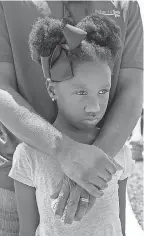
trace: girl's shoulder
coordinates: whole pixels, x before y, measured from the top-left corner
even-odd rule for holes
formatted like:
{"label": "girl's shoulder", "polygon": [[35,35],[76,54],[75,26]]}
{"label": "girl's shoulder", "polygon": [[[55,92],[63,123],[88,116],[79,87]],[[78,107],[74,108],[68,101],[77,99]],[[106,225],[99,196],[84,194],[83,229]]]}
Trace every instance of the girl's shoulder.
{"label": "girl's shoulder", "polygon": [[20,152],[22,155],[22,153],[30,155],[30,156],[34,154],[38,153],[38,150],[34,148],[29,145],[25,144],[27,143],[21,142],[23,143],[20,143],[17,147],[15,152]]}
{"label": "girl's shoulder", "polygon": [[37,170],[37,165],[36,160],[37,160],[36,156],[38,156],[36,152],[38,151],[36,150],[24,143],[20,143],[17,147],[14,153],[13,158],[12,167],[10,171],[9,176],[15,180],[16,180],[24,184],[29,186],[34,187],[36,186],[35,175],[35,174]]}
{"label": "girl's shoulder", "polygon": [[21,142],[23,143],[20,143],[17,147],[15,151],[14,156],[24,157],[28,160],[31,165],[34,165],[35,162],[36,164],[37,160],[41,159],[38,157],[45,157],[46,155],[36,149],[31,146],[26,144],[27,143]]}

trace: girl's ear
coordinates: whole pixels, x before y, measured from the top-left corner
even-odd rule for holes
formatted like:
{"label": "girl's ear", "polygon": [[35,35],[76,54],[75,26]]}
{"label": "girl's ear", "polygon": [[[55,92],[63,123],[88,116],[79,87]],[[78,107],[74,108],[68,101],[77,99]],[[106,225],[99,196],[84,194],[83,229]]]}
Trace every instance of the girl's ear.
{"label": "girl's ear", "polygon": [[46,86],[48,93],[52,100],[53,101],[57,100],[56,99],[55,86],[55,84],[49,79],[47,79],[46,82]]}

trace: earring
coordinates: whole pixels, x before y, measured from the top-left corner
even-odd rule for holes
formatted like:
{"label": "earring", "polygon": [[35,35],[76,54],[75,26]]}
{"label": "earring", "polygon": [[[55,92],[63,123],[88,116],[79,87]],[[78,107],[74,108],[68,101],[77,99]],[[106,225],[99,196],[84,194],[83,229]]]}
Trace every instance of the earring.
{"label": "earring", "polygon": [[52,97],[52,101],[55,101],[54,97],[53,99]]}

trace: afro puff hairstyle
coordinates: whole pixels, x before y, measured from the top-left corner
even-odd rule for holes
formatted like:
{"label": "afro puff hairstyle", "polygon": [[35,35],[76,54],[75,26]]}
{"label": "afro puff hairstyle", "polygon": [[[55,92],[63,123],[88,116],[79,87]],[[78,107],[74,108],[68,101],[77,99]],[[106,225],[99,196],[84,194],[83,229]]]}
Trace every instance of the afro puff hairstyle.
{"label": "afro puff hairstyle", "polygon": [[[117,54],[121,47],[120,29],[113,20],[106,16],[96,13],[93,14],[82,19],[76,26],[77,27],[87,32],[87,34],[85,38],[78,47],[69,54],[72,59],[77,58],[81,60],[86,56],[90,57],[93,60],[99,60],[106,61],[112,71]],[[54,19],[49,17],[44,17],[42,18],[38,18],[32,27],[31,32],[29,36],[29,46],[31,54],[32,59],[40,64],[41,64],[40,56],[44,56],[49,55],[59,43],[64,36],[63,33],[63,20]],[[72,22],[66,22],[70,24]]]}

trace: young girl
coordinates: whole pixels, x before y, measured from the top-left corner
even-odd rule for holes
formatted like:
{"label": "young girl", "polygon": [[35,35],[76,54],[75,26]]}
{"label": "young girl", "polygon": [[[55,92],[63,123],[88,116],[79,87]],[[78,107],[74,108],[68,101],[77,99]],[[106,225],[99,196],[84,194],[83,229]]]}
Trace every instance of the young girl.
{"label": "young girl", "polygon": [[[47,89],[52,100],[56,102],[58,109],[58,114],[53,126],[71,138],[79,142],[91,145],[98,134],[98,124],[104,115],[108,104],[111,80],[112,69],[119,50],[121,46],[120,31],[113,21],[106,17],[98,14],[94,14],[81,20],[76,26],[72,26],[66,22],[46,17],[44,18],[39,18],[32,28],[29,41],[33,59],[41,64],[46,79],[47,77]],[[13,166],[10,172],[9,176],[14,179],[15,185],[17,204],[20,222],[20,232],[19,236],[32,236],[36,235],[45,236],[122,236],[122,229],[120,219],[119,202],[123,202],[124,207],[124,190],[120,189],[118,198],[118,181],[127,178],[130,172],[131,160],[128,151],[124,146],[114,159],[123,167],[113,177],[104,191],[104,195],[96,200],[96,203],[88,214],[84,216],[80,222],[74,222],[71,226],[65,225],[61,219],[56,219],[51,205],[52,203],[50,196],[64,175],[54,157],[51,157],[51,166],[47,162],[47,157],[42,153],[23,143],[18,146],[14,155]],[[125,151],[127,156],[125,157]]]}

